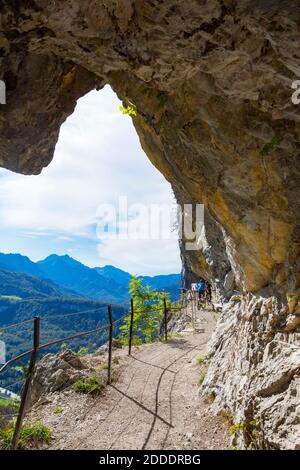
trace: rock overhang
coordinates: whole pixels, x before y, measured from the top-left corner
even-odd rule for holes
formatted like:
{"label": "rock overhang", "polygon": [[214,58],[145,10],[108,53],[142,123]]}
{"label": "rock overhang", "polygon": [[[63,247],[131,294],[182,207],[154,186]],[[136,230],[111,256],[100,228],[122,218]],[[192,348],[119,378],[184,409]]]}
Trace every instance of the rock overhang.
{"label": "rock overhang", "polygon": [[[218,279],[221,291],[228,273],[233,272],[237,290],[257,292],[263,289],[278,296],[299,288],[299,184],[300,180],[299,139],[299,109],[291,101],[292,81],[300,75],[299,38],[296,9],[287,2],[235,0],[146,2],[137,0],[48,2],[37,0],[19,4],[3,1],[0,10],[0,78],[7,82],[7,104],[0,107],[0,165],[6,168],[27,174],[38,174],[52,159],[61,124],[73,111],[77,99],[94,88],[101,88],[108,82],[121,99],[134,103],[138,113],[133,119],[141,144],[151,161],[171,183],[179,203],[194,202],[206,204],[206,241],[212,248],[209,253],[186,253],[183,246],[182,255],[193,272],[199,275],[204,273],[213,280]],[[275,138],[276,143],[267,153],[261,150]]]}

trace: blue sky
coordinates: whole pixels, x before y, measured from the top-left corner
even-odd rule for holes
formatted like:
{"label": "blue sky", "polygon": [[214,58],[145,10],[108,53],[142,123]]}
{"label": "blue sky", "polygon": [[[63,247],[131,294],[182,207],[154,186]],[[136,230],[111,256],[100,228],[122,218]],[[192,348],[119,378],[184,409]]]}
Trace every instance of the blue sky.
{"label": "blue sky", "polygon": [[[107,85],[103,90],[91,92],[78,101],[75,111],[62,126],[53,161],[39,176],[24,176],[0,169],[0,251],[25,254],[34,260],[42,259],[52,253],[67,254],[90,266],[114,265],[133,273],[150,275],[175,272],[179,272],[181,268],[178,244],[175,234],[170,234],[170,239],[153,240],[145,239],[140,240],[130,239],[102,240],[97,235],[97,216],[100,204],[113,204],[117,206],[119,196],[126,196],[129,204],[163,204],[174,205],[174,200],[170,186],[163,177],[151,164],[142,150],[135,130],[130,118],[121,114],[119,110],[120,101]],[[143,216],[136,214],[137,220],[144,226]]]}

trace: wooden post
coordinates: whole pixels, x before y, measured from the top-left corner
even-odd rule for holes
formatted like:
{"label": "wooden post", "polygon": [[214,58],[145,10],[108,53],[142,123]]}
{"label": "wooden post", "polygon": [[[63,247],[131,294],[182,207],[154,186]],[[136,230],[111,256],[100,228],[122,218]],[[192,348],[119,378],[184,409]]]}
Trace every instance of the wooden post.
{"label": "wooden post", "polygon": [[166,300],[164,297],[163,301],[164,307],[164,332],[165,340],[166,342],[168,338],[167,333],[167,307]]}
{"label": "wooden post", "polygon": [[26,408],[28,394],[34,370],[38,352],[39,348],[40,326],[40,318],[35,316],[34,321],[33,346],[30,362],[24,387],[21,398],[21,401],[19,409],[15,427],[11,445],[11,450],[16,450],[18,446],[19,437]]}
{"label": "wooden post", "polygon": [[132,342],[133,330],[134,312],[134,306],[133,299],[131,299],[131,312],[130,323],[129,340],[129,349],[128,354],[131,355]]}
{"label": "wooden post", "polygon": [[108,360],[108,378],[107,383],[110,384],[111,382],[111,370],[112,354],[112,350],[113,330],[113,325],[112,312],[112,308],[110,304],[108,307],[109,328],[109,341]]}

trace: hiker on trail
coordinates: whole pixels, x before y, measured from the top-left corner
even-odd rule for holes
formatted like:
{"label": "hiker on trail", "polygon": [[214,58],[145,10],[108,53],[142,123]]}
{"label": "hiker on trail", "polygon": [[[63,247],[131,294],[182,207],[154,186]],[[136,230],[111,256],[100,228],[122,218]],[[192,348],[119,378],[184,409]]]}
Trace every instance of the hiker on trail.
{"label": "hiker on trail", "polygon": [[208,282],[205,289],[205,292],[206,302],[211,305],[212,303],[212,291],[211,286]]}
{"label": "hiker on trail", "polygon": [[182,305],[185,306],[186,306],[186,305],[189,300],[189,293],[190,291],[186,288],[182,288],[181,291],[181,295]]}
{"label": "hiker on trail", "polygon": [[198,288],[198,284],[196,283],[192,283],[191,286],[192,297],[195,301],[197,298]]}
{"label": "hiker on trail", "polygon": [[206,287],[206,284],[204,280],[202,278],[198,284],[198,300],[201,301],[204,296]]}
{"label": "hiker on trail", "polygon": [[192,292],[197,291],[198,287],[197,288],[197,283],[192,283],[191,286],[191,290],[194,291]]}

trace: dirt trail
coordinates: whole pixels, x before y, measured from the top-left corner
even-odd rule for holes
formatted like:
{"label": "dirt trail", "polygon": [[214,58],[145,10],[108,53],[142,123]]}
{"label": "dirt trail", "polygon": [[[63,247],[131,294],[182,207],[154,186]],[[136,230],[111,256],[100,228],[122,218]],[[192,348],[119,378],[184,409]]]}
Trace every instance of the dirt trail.
{"label": "dirt trail", "polygon": [[[212,415],[209,410],[209,403],[199,396],[199,387],[197,383],[201,374],[201,366],[197,362],[197,357],[205,355],[207,342],[211,335],[215,322],[213,313],[201,311],[198,315],[198,326],[204,327],[204,332],[187,329],[178,337],[173,338],[166,343],[154,343],[134,348],[132,357],[121,357],[122,373],[117,382],[107,388],[105,394],[96,398],[77,394],[72,390],[67,391],[47,397],[47,402],[34,410],[34,419],[40,419],[54,430],[52,442],[50,448],[68,449],[230,449],[228,426],[222,418]],[[63,406],[64,412],[59,416],[52,413],[55,406]]]}

